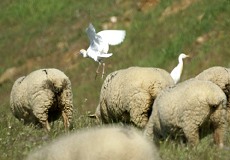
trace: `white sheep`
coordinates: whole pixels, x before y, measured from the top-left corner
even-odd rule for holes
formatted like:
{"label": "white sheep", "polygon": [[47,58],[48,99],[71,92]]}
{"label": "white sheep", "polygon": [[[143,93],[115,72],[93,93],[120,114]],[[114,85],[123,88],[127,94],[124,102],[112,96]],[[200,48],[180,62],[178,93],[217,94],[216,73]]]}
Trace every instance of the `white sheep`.
{"label": "white sheep", "polygon": [[229,113],[228,118],[229,119],[228,121],[230,122],[230,69],[223,67],[219,66],[216,66],[209,68],[205,70],[196,76],[195,78],[202,80],[206,80],[211,81],[217,85],[223,90],[227,97],[227,108]]}
{"label": "white sheep", "polygon": [[11,110],[14,116],[20,120],[23,120],[25,124],[32,123],[42,125],[49,132],[50,128],[49,122],[55,121],[57,119],[62,115],[64,123],[65,128],[70,127],[70,122],[72,118],[73,107],[72,98],[71,83],[69,79],[62,71],[55,69],[40,69],[33,72],[26,76],[18,78],[13,85],[10,97],[10,102]]}
{"label": "white sheep", "polygon": [[223,147],[224,143],[224,139],[226,130],[226,97],[223,91],[215,84],[209,81],[204,81],[195,79],[191,79],[183,82],[175,86],[164,89],[159,95],[156,99],[153,105],[152,113],[147,124],[144,132],[146,136],[153,140],[154,139],[157,143],[159,139],[182,137],[187,139],[188,144],[193,146],[198,144],[201,134],[205,137],[208,133],[213,132],[215,142],[219,147]]}
{"label": "white sheep", "polygon": [[98,106],[95,114],[99,121],[105,123],[118,122],[131,123],[138,127],[143,128],[146,124],[151,113],[151,107],[156,97],[161,90],[166,87],[174,84],[173,80],[169,73],[162,69],[156,68],[132,67],[125,69],[116,71],[108,75],[105,80],[101,88],[100,98]]}
{"label": "white sheep", "polygon": [[75,133],[70,134],[66,136],[59,138],[53,142],[32,152],[28,155],[27,160],[159,160],[159,155],[157,150],[155,146],[146,139],[140,132],[133,128],[129,128],[114,126],[99,127],[81,130]]}

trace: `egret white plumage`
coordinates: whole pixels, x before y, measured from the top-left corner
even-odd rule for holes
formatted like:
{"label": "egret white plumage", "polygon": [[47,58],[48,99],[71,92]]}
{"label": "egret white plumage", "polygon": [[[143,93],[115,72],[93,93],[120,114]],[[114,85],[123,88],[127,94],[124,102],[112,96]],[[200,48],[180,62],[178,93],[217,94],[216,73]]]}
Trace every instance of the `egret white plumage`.
{"label": "egret white plumage", "polygon": [[183,69],[183,59],[188,57],[190,56],[183,53],[181,53],[178,58],[179,63],[178,64],[171,72],[170,74],[173,79],[176,85],[176,82],[177,84],[180,79]]}
{"label": "egret white plumage", "polygon": [[80,50],[80,54],[82,54],[86,59],[86,57],[91,58],[97,62],[99,62],[98,69],[97,67],[95,79],[96,78],[98,73],[99,73],[99,69],[102,63],[103,67],[102,73],[102,77],[103,79],[105,64],[103,61],[103,59],[112,56],[112,53],[108,53],[109,49],[109,45],[117,45],[121,43],[124,39],[126,34],[125,30],[104,30],[97,33],[96,32],[96,31],[91,22],[86,30],[88,37],[90,41],[90,45],[88,49],[87,50],[83,49]]}

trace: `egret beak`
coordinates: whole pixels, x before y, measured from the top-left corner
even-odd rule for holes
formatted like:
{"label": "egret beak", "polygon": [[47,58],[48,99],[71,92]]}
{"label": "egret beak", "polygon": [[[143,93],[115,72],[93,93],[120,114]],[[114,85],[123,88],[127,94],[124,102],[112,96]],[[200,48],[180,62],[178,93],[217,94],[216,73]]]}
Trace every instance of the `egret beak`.
{"label": "egret beak", "polygon": [[77,56],[82,53],[78,52],[80,51],[76,51],[72,53],[76,55],[77,55]]}
{"label": "egret beak", "polygon": [[191,61],[192,60],[192,56],[188,55],[186,55],[187,61]]}

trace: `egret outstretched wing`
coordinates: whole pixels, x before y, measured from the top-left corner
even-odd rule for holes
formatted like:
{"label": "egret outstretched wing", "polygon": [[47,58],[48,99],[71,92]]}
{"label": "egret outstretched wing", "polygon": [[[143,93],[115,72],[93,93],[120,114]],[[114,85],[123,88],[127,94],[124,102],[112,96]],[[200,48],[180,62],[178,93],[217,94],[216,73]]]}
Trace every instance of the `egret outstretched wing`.
{"label": "egret outstretched wing", "polygon": [[95,75],[97,75],[99,71],[98,71],[101,64],[103,65],[102,77],[103,77],[105,64],[103,61],[103,59],[112,56],[112,53],[108,53],[109,47],[109,45],[115,45],[119,44],[124,41],[124,40],[126,33],[124,30],[106,30],[96,33],[96,31],[92,24],[90,23],[86,30],[87,35],[90,41],[90,45],[87,50],[81,49],[79,53],[83,55],[83,57],[87,57],[91,58],[97,62],[99,62],[99,65]]}
{"label": "egret outstretched wing", "polygon": [[90,44],[95,43],[95,42],[99,44],[102,40],[102,39],[98,34],[97,36],[96,31],[92,24],[90,23],[87,29],[86,28],[86,32],[90,41]]}
{"label": "egret outstretched wing", "polygon": [[117,45],[124,41],[124,39],[126,34],[125,30],[104,30],[97,33],[97,35],[98,35],[104,40],[102,41],[106,41],[109,45]]}

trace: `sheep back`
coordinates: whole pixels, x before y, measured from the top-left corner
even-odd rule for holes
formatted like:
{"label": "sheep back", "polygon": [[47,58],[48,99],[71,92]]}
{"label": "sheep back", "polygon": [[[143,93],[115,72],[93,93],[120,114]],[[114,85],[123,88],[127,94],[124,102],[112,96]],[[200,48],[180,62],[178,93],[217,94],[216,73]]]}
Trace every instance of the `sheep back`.
{"label": "sheep back", "polygon": [[119,122],[131,123],[139,127],[143,128],[147,122],[151,112],[151,107],[156,97],[161,90],[166,87],[174,84],[173,80],[168,72],[162,69],[156,68],[131,67],[127,69],[118,70],[112,73],[107,76],[102,86],[100,96],[99,104],[97,110],[96,108],[98,114],[100,110],[100,116],[103,123]]}
{"label": "sheep back", "polygon": [[219,146],[223,146],[224,136],[226,128],[226,97],[224,93],[218,86],[213,83],[209,81],[203,81],[195,79],[191,79],[183,82],[175,86],[167,88],[161,92],[154,102],[151,116],[149,121],[145,129],[145,135],[151,138],[157,140],[161,138],[165,139],[169,136],[174,138],[177,136],[186,138],[189,144],[194,145],[199,142],[199,134],[204,132],[204,136],[209,133],[203,130],[209,129],[210,125],[214,130],[209,131],[214,133],[214,140]]}
{"label": "sheep back", "polygon": [[224,67],[218,66],[214,66],[216,67],[212,67],[205,70],[199,74],[194,78],[196,78],[200,80],[206,80],[211,81],[217,85],[226,93],[230,93],[230,70]]}
{"label": "sheep back", "polygon": [[20,78],[16,80],[12,88],[11,94],[10,101],[11,110],[15,117],[22,120],[26,123],[30,123],[41,124],[46,127],[48,121],[53,121],[57,119],[62,115],[66,115],[68,126],[72,118],[72,112],[73,108],[72,99],[71,83],[68,77],[64,73],[59,70],[55,69],[42,69],[31,72],[29,75]]}
{"label": "sheep back", "polygon": [[53,142],[42,148],[30,153],[26,160],[64,160],[93,160],[132,160],[158,160],[159,156],[157,151],[154,145],[148,141],[143,136],[140,132],[133,128],[129,128],[112,126],[103,127],[99,127],[88,129],[83,129],[75,133],[59,138]]}

